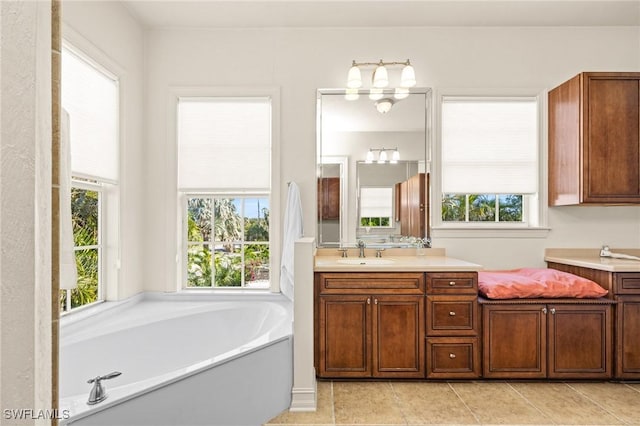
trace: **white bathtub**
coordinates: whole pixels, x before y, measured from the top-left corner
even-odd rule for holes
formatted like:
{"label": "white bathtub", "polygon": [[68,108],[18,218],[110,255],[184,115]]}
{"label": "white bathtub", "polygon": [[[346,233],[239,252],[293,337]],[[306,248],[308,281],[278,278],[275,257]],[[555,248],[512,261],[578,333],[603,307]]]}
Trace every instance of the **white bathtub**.
{"label": "white bathtub", "polygon": [[[97,307],[98,312],[63,318],[61,326],[60,359],[60,409],[71,416],[60,424],[87,425],[259,425],[286,409],[290,404],[292,381],[292,310],[290,302],[282,296],[269,294],[260,295],[179,294],[146,294],[125,302]],[[103,402],[90,406],[86,404],[91,387],[86,380],[113,372],[120,371],[121,376],[102,382],[109,396]]]}

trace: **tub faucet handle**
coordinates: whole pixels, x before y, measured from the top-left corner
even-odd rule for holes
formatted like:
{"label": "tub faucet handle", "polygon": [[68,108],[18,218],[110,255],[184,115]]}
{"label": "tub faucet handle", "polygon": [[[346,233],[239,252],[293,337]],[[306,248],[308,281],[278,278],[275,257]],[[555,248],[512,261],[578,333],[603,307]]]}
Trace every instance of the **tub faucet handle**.
{"label": "tub faucet handle", "polygon": [[87,404],[92,405],[99,403],[106,399],[107,395],[105,390],[101,382],[103,380],[111,379],[118,376],[122,374],[121,372],[116,371],[102,376],[97,376],[94,378],[88,380],[87,383],[95,383],[91,390]]}

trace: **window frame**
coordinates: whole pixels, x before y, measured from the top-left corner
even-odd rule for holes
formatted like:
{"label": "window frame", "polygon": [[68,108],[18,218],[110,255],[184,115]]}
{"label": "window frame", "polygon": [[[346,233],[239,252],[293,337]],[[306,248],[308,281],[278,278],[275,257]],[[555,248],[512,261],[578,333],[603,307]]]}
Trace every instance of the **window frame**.
{"label": "window frame", "polygon": [[[123,88],[125,76],[124,70],[101,50],[73,29],[65,25],[64,30],[65,36],[62,40],[62,47],[106,77],[114,81],[117,99],[116,124],[117,163],[118,177],[114,180],[71,172],[72,177],[71,187],[99,191],[99,238],[101,249],[99,255],[97,300],[93,302],[67,310],[60,310],[60,315],[65,316],[88,309],[107,300],[111,297],[117,296],[121,268],[120,201],[120,179],[122,172],[122,143],[124,130],[122,125],[124,112],[123,103]],[[70,293],[67,293],[67,306],[70,306]]]}
{"label": "window frame", "polygon": [[[240,290],[259,291],[263,291],[269,289],[271,285],[271,275],[272,253],[269,254],[269,268],[270,266],[269,286],[252,288],[246,286],[245,278],[246,264],[244,250],[241,263],[242,266],[241,281],[240,286],[215,286],[215,273],[212,274],[211,286],[188,286],[188,248],[196,242],[188,240],[188,216],[187,212],[189,199],[196,198],[209,198],[213,200],[222,198],[245,199],[268,198],[270,203],[269,193],[263,192],[228,193],[224,192],[197,192],[185,191],[180,194],[181,203],[184,215],[182,232],[183,238],[182,263],[182,285],[184,289],[200,291],[203,290],[231,290],[236,291]],[[271,220],[269,220],[269,241],[251,241],[246,239],[244,220],[242,223],[243,239],[234,241],[234,244],[238,243],[244,247],[248,245],[255,244],[266,245],[271,251]],[[215,238],[201,243],[213,246],[215,245]],[[271,205],[269,208],[269,215],[271,219]],[[213,249],[212,254],[216,251]]]}
{"label": "window frame", "polygon": [[104,267],[104,240],[105,198],[105,193],[103,184],[98,181],[81,180],[72,175],[71,189],[79,189],[98,193],[98,219],[97,223],[98,229],[98,244],[85,246],[76,246],[74,240],[74,254],[78,251],[90,249],[96,249],[98,252],[97,280],[98,278],[96,300],[86,304],[75,307],[71,307],[71,295],[72,289],[60,289],[66,293],[66,300],[65,307],[61,310],[61,314],[68,314],[100,303],[105,300],[104,279],[105,274]]}
{"label": "window frame", "polygon": [[[167,121],[170,134],[174,135],[173,148],[175,153],[173,167],[176,185],[175,191],[177,214],[176,218],[177,244],[175,280],[171,287],[172,291],[199,292],[220,292],[231,291],[240,293],[244,291],[253,294],[257,292],[280,293],[280,270],[281,248],[280,240],[277,236],[281,235],[280,216],[280,201],[282,192],[280,174],[280,87],[239,87],[229,86],[219,87],[215,86],[195,87],[173,86],[168,89],[169,105]],[[270,187],[268,194],[260,192],[260,196],[268,196],[269,200],[271,219],[269,224],[270,276],[270,286],[265,289],[252,289],[244,287],[186,287],[187,279],[186,258],[187,254],[186,215],[187,195],[208,195],[215,194],[220,196],[245,195],[256,194],[256,191],[226,191],[213,188],[207,190],[201,189],[183,189],[177,188],[178,125],[178,107],[180,98],[236,98],[234,97],[263,98],[269,98],[271,106],[271,141],[270,162],[271,166]]]}
{"label": "window frame", "polygon": [[[436,91],[437,106],[434,108],[435,138],[432,145],[433,160],[431,167],[433,189],[431,193],[432,215],[432,236],[436,238],[505,237],[543,238],[547,236],[549,231],[547,224],[547,179],[545,171],[547,167],[547,137],[546,133],[547,123],[546,113],[547,109],[546,97],[547,91],[539,89],[441,89]],[[442,184],[442,110],[443,99],[452,97],[467,97],[471,99],[534,99],[537,104],[537,152],[538,162],[537,175],[538,192],[534,194],[514,194],[523,196],[523,222],[451,222],[443,221],[441,212],[443,199]]]}

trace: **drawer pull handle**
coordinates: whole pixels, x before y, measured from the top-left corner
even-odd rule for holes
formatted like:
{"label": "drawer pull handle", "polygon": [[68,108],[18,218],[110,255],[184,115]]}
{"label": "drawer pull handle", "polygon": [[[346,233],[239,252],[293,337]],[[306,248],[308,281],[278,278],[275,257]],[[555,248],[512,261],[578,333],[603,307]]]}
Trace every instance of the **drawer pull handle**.
{"label": "drawer pull handle", "polygon": [[454,316],[457,314],[453,311],[450,311],[449,314],[450,316]]}
{"label": "drawer pull handle", "polygon": [[457,356],[453,353],[450,353],[449,356],[451,359],[455,359],[456,357]]}
{"label": "drawer pull handle", "polygon": [[449,286],[455,286],[456,284],[456,282],[454,281],[450,281],[449,284]]}

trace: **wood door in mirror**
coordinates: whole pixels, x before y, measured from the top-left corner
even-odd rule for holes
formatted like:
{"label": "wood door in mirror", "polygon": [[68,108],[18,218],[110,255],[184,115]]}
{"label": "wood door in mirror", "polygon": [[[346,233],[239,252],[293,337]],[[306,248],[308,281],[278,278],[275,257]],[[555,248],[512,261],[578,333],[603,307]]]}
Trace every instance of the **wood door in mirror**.
{"label": "wood door in mirror", "polygon": [[340,178],[336,177],[329,177],[327,178],[319,178],[317,186],[318,194],[317,198],[318,202],[318,213],[319,219],[326,220],[338,220],[340,217]]}
{"label": "wood door in mirror", "polygon": [[428,174],[423,173],[419,173],[396,185],[399,189],[396,193],[396,206],[400,223],[401,235],[410,237],[423,238],[425,234],[428,213],[426,210],[427,203],[424,201],[429,198],[427,194],[428,188]]}

